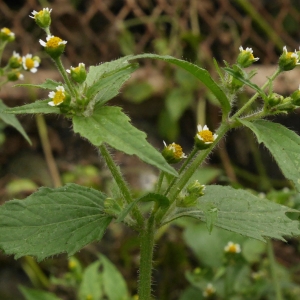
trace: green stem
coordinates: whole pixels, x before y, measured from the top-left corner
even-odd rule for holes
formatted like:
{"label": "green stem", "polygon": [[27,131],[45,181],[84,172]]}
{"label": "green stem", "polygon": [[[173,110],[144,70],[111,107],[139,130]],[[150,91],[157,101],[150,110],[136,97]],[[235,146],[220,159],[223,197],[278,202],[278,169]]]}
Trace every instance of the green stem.
{"label": "green stem", "polygon": [[60,57],[56,58],[58,59],[54,59],[55,64],[60,73],[68,87],[70,93],[74,98],[76,95],[76,89],[72,84],[64,68]]}
{"label": "green stem", "polygon": [[[121,192],[126,202],[129,204],[133,202],[129,189],[119,169],[116,165],[104,144],[103,144],[98,147],[101,153],[101,154],[105,160],[107,165]],[[135,219],[140,227],[143,225],[144,221],[143,217],[140,212],[136,206],[134,206],[132,210],[132,214]]]}
{"label": "green stem", "polygon": [[2,56],[4,49],[7,43],[6,41],[4,42],[2,43],[4,44],[0,45],[0,63],[1,65]]}
{"label": "green stem", "polygon": [[163,180],[165,174],[162,170],[159,175],[159,176],[156,186],[155,192],[158,193],[160,192]]}
{"label": "green stem", "polygon": [[138,291],[139,299],[144,300],[151,300],[151,281],[152,263],[154,243],[155,227],[155,222],[154,215],[151,215],[147,222],[147,226],[145,231],[141,233],[140,240],[140,261],[139,276],[139,280]]}
{"label": "green stem", "polygon": [[[240,116],[243,112],[247,110],[257,98],[260,95],[258,94],[260,93],[256,92],[243,107],[234,114],[231,118],[232,119],[234,119]],[[281,72],[282,71],[278,68],[274,73],[265,83],[261,88],[261,90],[264,90],[268,85],[270,81],[274,81],[274,80]]]}
{"label": "green stem", "polygon": [[[194,147],[191,152],[185,160],[178,172],[179,176],[182,173],[189,164],[199,150],[195,147]],[[175,177],[174,177],[171,182],[164,194],[166,196],[169,192],[177,180],[179,178]]]}
{"label": "green stem", "polygon": [[284,299],[282,293],[280,285],[278,279],[276,269],[276,263],[273,248],[272,241],[268,239],[267,244],[268,256],[270,264],[270,270],[274,288],[275,288],[276,298],[276,300],[282,300]]}

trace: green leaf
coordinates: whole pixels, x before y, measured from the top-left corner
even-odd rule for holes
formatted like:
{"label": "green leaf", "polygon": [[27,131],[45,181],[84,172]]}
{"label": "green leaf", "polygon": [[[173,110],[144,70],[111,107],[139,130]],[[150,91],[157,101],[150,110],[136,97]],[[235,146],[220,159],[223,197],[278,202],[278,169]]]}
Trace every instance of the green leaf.
{"label": "green leaf", "polygon": [[257,85],[253,83],[248,79],[242,76],[239,72],[240,71],[236,71],[231,68],[227,67],[223,68],[226,73],[227,73],[233,77],[237,79],[254,90],[260,94],[262,98],[266,99],[266,95],[263,90],[260,89]]}
{"label": "green leaf", "polygon": [[294,221],[286,216],[286,212],[300,212],[264,199],[259,198],[248,192],[243,190],[236,190],[230,187],[214,185],[206,187],[204,196],[200,197],[196,207],[186,208],[177,208],[173,215],[162,221],[166,223],[176,218],[184,216],[190,216],[205,222],[207,221],[206,215],[209,210],[213,207],[218,210],[218,214],[214,224],[215,226],[244,235],[258,240],[265,241],[265,237],[276,238],[284,241],[283,236],[291,236],[300,234],[299,225],[299,221]]}
{"label": "green leaf", "polygon": [[[31,142],[28,136],[20,123],[16,117],[12,115],[8,115],[4,113],[0,113],[0,119],[5,123],[13,127],[20,132],[23,136],[28,142],[31,146]],[[0,111],[4,111],[5,110],[9,108],[1,101],[0,99]]]}
{"label": "green leaf", "polygon": [[52,189],[43,187],[28,197],[24,200],[15,200],[9,201],[0,207],[0,247],[6,254],[15,254],[15,258],[27,255],[35,256],[39,261],[49,256],[64,252],[72,255],[86,245],[94,241],[99,241],[102,237],[107,227],[111,221],[111,218],[103,213],[104,209],[103,203],[106,196],[99,191],[74,184],[69,184],[60,188]]}
{"label": "green leaf", "polygon": [[152,201],[156,202],[158,206],[165,207],[167,207],[169,204],[169,199],[163,195],[154,193],[149,193],[137,199],[126,206],[120,214],[116,220],[116,222],[122,222],[132,209],[134,205],[135,205],[139,202],[148,202]]}
{"label": "green leaf", "polygon": [[259,143],[263,143],[269,150],[275,159],[278,165],[283,173],[287,179],[291,180],[294,184],[296,189],[300,192],[300,137],[294,132],[288,129],[282,125],[264,120],[259,120],[251,123],[251,122],[240,120],[239,121],[254,132],[257,138]]}
{"label": "green leaf", "polygon": [[136,70],[138,66],[137,64],[127,64],[126,66],[116,70],[109,72],[104,73],[101,78],[97,80],[87,89],[87,93],[86,95],[91,101],[94,105],[99,102],[99,103],[103,104],[118,95],[120,89],[124,83],[130,78],[130,74]]}
{"label": "green leaf", "polygon": [[121,274],[113,264],[103,255],[101,255],[100,258],[101,264],[103,269],[102,276],[102,281],[106,296],[107,296],[109,300],[129,300],[129,295],[126,283],[122,275]]}
{"label": "green leaf", "polygon": [[18,84],[14,86],[19,87],[32,87],[45,89],[54,90],[57,88],[55,87],[62,85],[62,83],[60,82],[55,81],[50,79],[46,79],[46,81],[44,83],[40,84]]}
{"label": "green leaf", "polygon": [[112,107],[108,106],[102,107],[97,106],[92,116],[88,117],[80,116],[73,116],[73,128],[75,133],[78,133],[89,140],[93,145],[98,146],[105,142],[115,149],[125,152],[130,155],[134,154],[147,163],[151,164],[168,173],[175,175],[178,173],[169,165],[158,151],[146,141],[146,134],[133,126],[129,122],[130,119],[123,113],[119,107]]}
{"label": "green leaf", "polygon": [[139,104],[148,99],[153,95],[153,87],[147,82],[135,82],[131,84],[126,86],[122,93],[122,97],[128,101]]}
{"label": "green leaf", "polygon": [[98,299],[102,299],[103,295],[103,286],[102,288],[101,282],[103,282],[102,274],[100,272],[100,267],[101,263],[100,261],[96,261],[87,267],[84,271],[81,283],[79,289],[79,300],[93,299],[97,300]]}
{"label": "green leaf", "polygon": [[231,108],[230,103],[226,95],[218,84],[213,80],[208,71],[196,65],[183,60],[177,59],[171,56],[166,55],[164,56],[153,54],[143,54],[139,55],[128,57],[129,61],[130,60],[142,58],[149,58],[162,60],[173,64],[178,66],[182,68],[193,75],[201,81],[214,95],[220,103],[224,114],[228,114]]}
{"label": "green leaf", "polygon": [[130,65],[128,61],[128,59],[132,56],[126,56],[119,59],[101,64],[97,66],[91,66],[89,69],[85,82],[88,87],[91,87],[94,83],[98,81],[102,78],[104,78],[111,73],[117,72],[117,71],[129,66]]}
{"label": "green leaf", "polygon": [[26,300],[42,300],[40,299],[47,300],[61,300],[61,298],[58,298],[55,294],[48,292],[40,290],[33,289],[22,286],[19,286],[19,288]]}
{"label": "green leaf", "polygon": [[2,113],[7,114],[33,114],[40,113],[47,114],[51,113],[60,114],[60,110],[59,107],[51,106],[47,103],[51,100],[49,99],[45,99],[47,100],[38,100],[33,103],[23,105],[23,106],[14,107],[10,108],[7,108],[2,111]]}

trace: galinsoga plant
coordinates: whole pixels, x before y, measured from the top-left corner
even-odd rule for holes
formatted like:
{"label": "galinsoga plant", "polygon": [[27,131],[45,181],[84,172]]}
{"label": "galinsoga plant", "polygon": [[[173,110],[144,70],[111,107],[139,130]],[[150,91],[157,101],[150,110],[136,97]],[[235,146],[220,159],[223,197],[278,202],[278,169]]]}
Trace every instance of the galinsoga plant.
{"label": "galinsoga plant", "polygon": [[[0,209],[0,248],[7,254],[14,254],[16,258],[26,255],[34,256],[38,260],[64,252],[70,256],[92,241],[100,241],[111,222],[121,222],[135,230],[140,238],[140,264],[138,286],[139,299],[147,300],[151,299],[151,274],[154,239],[158,229],[178,218],[189,216],[206,223],[209,231],[215,226],[263,241],[272,238],[284,240],[284,236],[300,235],[299,222],[288,217],[286,213],[299,211],[257,197],[248,191],[227,186],[213,185],[204,186],[199,182],[190,180],[192,176],[223,137],[232,129],[246,127],[254,133],[259,143],[263,143],[270,151],[286,178],[290,180],[296,190],[300,191],[300,137],[286,127],[263,119],[268,116],[287,113],[300,106],[300,88],[288,97],[284,97],[273,92],[272,83],[280,73],[294,69],[299,63],[299,52],[288,52],[285,46],[280,57],[277,70],[261,88],[251,82],[254,72],[247,73],[245,69],[257,61],[251,48],[241,49],[235,64],[220,68],[215,61],[215,65],[220,77],[220,84],[213,80],[208,71],[186,61],[169,56],[162,56],[153,54],[131,55],[86,69],[84,63],[66,70],[60,59],[68,42],[50,33],[51,11],[47,8],[38,12],[34,11],[31,17],[47,33],[46,40],[39,41],[49,55],[62,76],[63,82],[48,80],[38,85],[24,85],[50,90],[48,98],[18,107],[5,109],[1,113],[10,114],[60,114],[72,121],[74,131],[98,148],[119,189],[122,198],[107,195],[100,191],[75,184],[68,184],[59,188],[42,187],[24,200],[14,200],[6,202]],[[218,130],[212,131],[204,124],[195,127],[194,147],[188,155],[184,154],[180,145],[173,143],[165,146],[161,153],[148,143],[145,134],[133,126],[120,107],[106,105],[107,102],[117,95],[121,87],[138,67],[136,60],[144,58],[158,59],[182,68],[194,76],[211,91],[220,104],[222,112],[222,120]],[[136,155],[145,162],[157,167],[160,171],[155,190],[136,199],[132,195],[130,188],[124,180],[120,168],[116,165],[106,146],[111,147],[130,155]],[[242,107],[238,107],[237,95],[244,86],[248,86],[256,92]],[[152,202],[152,208],[146,213],[141,212],[140,207],[145,202]],[[251,111],[251,106],[259,97],[264,101],[260,108],[258,101],[255,111]],[[176,171],[171,165],[182,161],[181,167]]]}

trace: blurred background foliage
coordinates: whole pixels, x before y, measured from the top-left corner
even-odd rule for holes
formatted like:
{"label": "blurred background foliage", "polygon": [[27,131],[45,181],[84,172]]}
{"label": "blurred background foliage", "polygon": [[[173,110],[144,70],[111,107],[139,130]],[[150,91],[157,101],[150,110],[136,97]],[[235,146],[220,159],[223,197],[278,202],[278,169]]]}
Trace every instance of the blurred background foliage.
{"label": "blurred background foliage", "polygon": [[[16,35],[16,41],[8,45],[3,57],[4,62],[8,60],[14,50],[21,53],[34,53],[42,58],[41,67],[37,74],[26,76],[25,81],[39,84],[46,78],[60,80],[51,61],[42,50],[38,40],[45,39],[44,33],[29,16],[32,11],[47,7],[53,8],[51,32],[68,42],[63,60],[66,68],[82,62],[89,66],[115,59],[121,56],[149,52],[173,56],[197,63],[210,71],[217,78],[212,59],[234,63],[240,46],[253,48],[255,57],[259,57],[257,85],[264,81],[276,64],[285,44],[291,52],[299,48],[300,34],[299,28],[300,12],[300,2],[296,0],[156,0],[52,0],[0,0],[0,27],[9,27]],[[200,225],[188,220],[184,220],[171,227],[162,229],[155,255],[155,270],[153,275],[157,299],[203,299],[203,291],[209,282],[213,282],[218,292],[213,299],[275,299],[270,262],[270,250],[275,251],[278,276],[285,299],[299,299],[300,269],[299,242],[296,238],[285,243],[275,241],[272,247],[215,228],[210,236],[204,225]],[[59,117],[45,116],[45,120],[23,116],[20,120],[33,143],[31,148],[15,130],[0,123],[0,202],[15,198],[25,197],[42,185],[57,186],[62,183],[73,182],[105,190],[109,195],[115,188],[95,149],[71,133],[69,122]],[[162,140],[179,142],[186,153],[191,149],[197,123],[206,124],[213,130],[218,126],[220,115],[219,108],[212,96],[193,78],[183,71],[159,61],[142,60],[140,69],[136,71],[113,103],[122,106],[135,125],[147,132],[150,142],[162,149]],[[86,247],[68,262],[66,255],[60,255],[37,264],[30,258],[26,257],[16,261],[11,257],[0,254],[0,299],[55,299],[41,294],[35,298],[30,288],[47,290],[66,300],[79,299],[87,299],[86,282],[97,280],[105,273],[94,268],[99,260],[98,253],[103,253],[116,265],[128,284],[128,289],[133,296],[136,292],[136,271],[138,267],[138,240],[133,232],[117,224],[111,225],[103,241]],[[205,167],[195,177],[202,183],[230,184],[236,187],[244,186],[269,199],[294,208],[300,208],[300,200],[285,180],[267,152],[257,145],[252,135],[245,130],[233,133],[218,147]],[[117,152],[113,153],[137,195],[152,188],[157,176],[156,171],[134,158]],[[0,98],[9,106],[15,106],[46,97],[42,92],[33,90],[25,90],[8,85],[0,91]],[[273,90],[287,95],[298,88],[300,72],[295,70],[288,74],[281,75]],[[229,240],[240,243],[243,253],[237,257],[226,258],[223,249]],[[299,132],[300,126],[298,111],[288,116],[275,119]],[[52,173],[48,155],[50,151],[54,156],[58,174]],[[245,102],[251,91],[247,90],[239,98]],[[72,260],[80,267],[80,272],[72,269]],[[15,288],[20,284],[28,287],[21,290]],[[107,299],[119,299],[112,296],[106,291]],[[96,288],[93,295],[104,293]]]}

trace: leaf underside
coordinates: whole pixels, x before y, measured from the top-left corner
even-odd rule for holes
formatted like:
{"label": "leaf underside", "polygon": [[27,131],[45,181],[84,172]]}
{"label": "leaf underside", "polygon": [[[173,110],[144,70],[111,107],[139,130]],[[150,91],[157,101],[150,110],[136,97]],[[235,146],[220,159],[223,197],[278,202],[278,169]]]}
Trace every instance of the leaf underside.
{"label": "leaf underside", "polygon": [[9,201],[0,207],[0,248],[7,254],[14,254],[16,258],[26,255],[35,256],[39,261],[47,257],[64,252],[72,255],[86,245],[94,241],[99,241],[102,237],[107,227],[111,221],[111,217],[104,214],[103,202],[106,196],[99,191],[74,184],[69,184],[61,188],[53,189],[43,187],[33,194],[23,200],[15,200]]}
{"label": "leaf underside", "polygon": [[257,138],[259,143],[264,143],[275,159],[277,163],[285,177],[293,182],[296,189],[299,193],[300,191],[300,137],[294,132],[282,125],[277,123],[271,122],[264,120],[260,120],[253,122],[251,122],[240,120],[240,122],[254,132]]}
{"label": "leaf underside", "polygon": [[213,185],[205,187],[205,195],[199,198],[197,207],[187,208],[178,208],[173,214],[163,221],[164,224],[176,218],[184,216],[188,216],[193,217],[207,223],[207,214],[213,209],[217,209],[217,217],[214,221],[214,226],[218,227],[244,235],[258,240],[265,241],[265,238],[273,238],[285,241],[284,236],[289,236],[300,235],[299,222],[291,219],[286,216],[286,212],[293,212],[300,213],[300,212],[267,200],[259,198],[248,192],[243,190],[236,190],[230,187]]}

